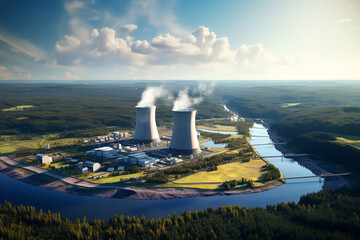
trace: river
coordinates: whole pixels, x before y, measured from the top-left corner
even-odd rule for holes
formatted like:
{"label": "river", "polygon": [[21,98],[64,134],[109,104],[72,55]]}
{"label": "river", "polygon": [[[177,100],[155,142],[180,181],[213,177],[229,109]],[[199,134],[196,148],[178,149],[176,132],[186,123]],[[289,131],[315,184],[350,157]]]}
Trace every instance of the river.
{"label": "river", "polygon": [[[74,195],[41,188],[13,179],[0,173],[0,201],[2,202],[6,200],[17,205],[21,204],[34,206],[38,209],[40,208],[46,211],[59,212],[63,217],[67,217],[71,219],[87,217],[88,218],[100,218],[107,219],[115,214],[119,215],[123,214],[126,215],[139,217],[143,215],[148,218],[163,217],[173,213],[179,214],[184,211],[205,209],[211,206],[216,207],[229,205],[238,205],[250,207],[260,206],[264,207],[268,204],[276,204],[282,201],[286,202],[291,201],[297,202],[303,194],[318,191],[322,189],[323,183],[316,178],[293,180],[288,180],[286,184],[269,191],[257,193],[226,196],[199,197],[178,199],[158,200],[136,200],[94,197]],[[285,177],[302,176],[309,176],[314,174],[311,171],[301,166],[293,159],[285,158],[270,158],[267,160],[279,168]],[[250,140],[252,144],[270,143],[271,141],[266,128],[260,123],[255,123],[251,131],[252,135],[266,137],[254,137]],[[273,145],[255,146],[255,149],[263,156],[276,156],[281,154]]]}

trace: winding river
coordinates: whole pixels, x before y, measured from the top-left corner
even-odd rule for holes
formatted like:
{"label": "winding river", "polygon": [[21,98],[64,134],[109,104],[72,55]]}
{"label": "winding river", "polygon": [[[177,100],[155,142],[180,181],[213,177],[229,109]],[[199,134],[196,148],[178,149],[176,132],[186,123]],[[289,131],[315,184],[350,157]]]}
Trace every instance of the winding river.
{"label": "winding river", "polygon": [[[228,205],[240,205],[250,207],[260,206],[264,207],[268,204],[276,204],[282,201],[286,202],[291,201],[297,202],[303,194],[318,191],[322,189],[323,183],[316,178],[293,180],[288,180],[286,184],[269,191],[257,193],[226,196],[199,197],[178,199],[160,200],[136,200],[94,197],[74,195],[41,188],[13,179],[0,173],[0,202],[7,200],[16,205],[31,205],[37,208],[41,208],[45,211],[59,212],[63,216],[73,219],[86,217],[89,218],[100,218],[107,219],[115,214],[119,215],[123,214],[126,215],[139,217],[143,215],[148,218],[163,217],[173,213],[179,214],[184,211],[205,209],[211,206],[216,207]],[[309,176],[314,174],[311,171],[298,164],[295,160],[288,158],[270,158],[267,160],[279,168],[285,177],[302,176]],[[266,128],[260,123],[255,123],[251,131],[252,135],[261,137],[252,137],[251,142],[253,144],[271,143],[271,141]],[[255,146],[255,149],[263,156],[274,156],[283,155],[272,145]]]}

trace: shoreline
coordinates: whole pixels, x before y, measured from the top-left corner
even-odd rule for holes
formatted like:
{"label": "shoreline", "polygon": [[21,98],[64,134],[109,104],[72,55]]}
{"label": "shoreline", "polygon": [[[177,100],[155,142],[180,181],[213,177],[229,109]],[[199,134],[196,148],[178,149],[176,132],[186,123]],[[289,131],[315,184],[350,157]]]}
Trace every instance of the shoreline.
{"label": "shoreline", "polygon": [[252,188],[240,190],[214,191],[204,191],[192,189],[178,189],[174,188],[154,189],[147,189],[133,186],[123,187],[116,187],[104,185],[99,185],[91,187],[83,187],[70,184],[64,182],[60,179],[57,179],[50,176],[29,171],[25,171],[21,168],[15,165],[13,166],[8,166],[3,163],[5,158],[11,159],[3,155],[0,159],[0,173],[11,178],[39,187],[51,190],[72,194],[97,197],[118,198],[140,200],[151,200],[176,199],[194,197],[203,197],[218,196],[242,194],[248,194],[268,191],[280,186],[285,183],[280,181],[269,186],[260,188]]}
{"label": "shoreline", "polygon": [[[308,156],[302,156],[300,157],[296,157],[294,160],[300,164],[302,166],[310,170],[313,174],[318,175],[331,172],[331,173],[335,173],[338,172],[334,169],[330,167],[320,163],[314,160]],[[332,177],[324,178],[324,182],[323,189],[327,189],[334,190],[345,186],[346,187],[351,187],[351,184],[341,176],[335,176],[337,177]],[[284,142],[280,139],[282,139],[275,131],[268,128],[267,130],[270,138],[272,142]],[[287,145],[280,145],[276,144],[274,145],[276,149],[284,154],[289,153],[294,153],[285,147]]]}

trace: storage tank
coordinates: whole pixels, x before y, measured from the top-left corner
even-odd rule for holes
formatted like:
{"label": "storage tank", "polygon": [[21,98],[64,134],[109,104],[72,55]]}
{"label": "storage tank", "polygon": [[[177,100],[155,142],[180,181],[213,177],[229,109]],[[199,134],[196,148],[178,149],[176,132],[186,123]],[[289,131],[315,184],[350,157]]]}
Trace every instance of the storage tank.
{"label": "storage tank", "polygon": [[174,121],[173,130],[172,136],[169,149],[171,153],[176,154],[182,154],[187,155],[200,153],[201,151],[197,136],[195,124],[196,110],[194,109],[184,109],[182,110],[173,110],[173,117]]}
{"label": "storage tank", "polygon": [[134,140],[139,143],[143,143],[160,142],[160,140],[157,128],[155,117],[156,106],[147,106],[143,107],[139,106],[136,106],[136,126],[134,136]]}

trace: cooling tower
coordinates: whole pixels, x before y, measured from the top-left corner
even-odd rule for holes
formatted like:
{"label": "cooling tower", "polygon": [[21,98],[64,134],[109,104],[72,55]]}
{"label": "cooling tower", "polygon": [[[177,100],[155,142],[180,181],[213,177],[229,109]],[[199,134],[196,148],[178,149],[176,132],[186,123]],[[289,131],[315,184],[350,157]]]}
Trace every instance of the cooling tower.
{"label": "cooling tower", "polygon": [[134,136],[134,140],[139,143],[143,143],[160,142],[159,136],[156,124],[155,115],[156,106],[148,106],[144,107],[136,106],[136,126]]}
{"label": "cooling tower", "polygon": [[174,120],[173,131],[169,149],[171,153],[176,154],[182,154],[187,155],[201,153],[200,146],[198,140],[195,126],[195,122],[196,110],[192,109],[185,109],[183,110],[173,110],[173,116]]}

